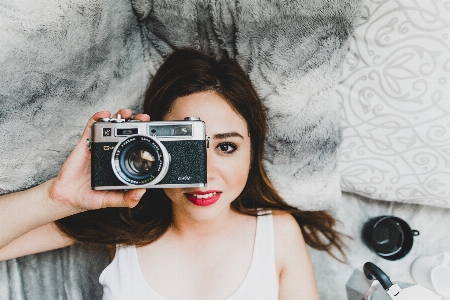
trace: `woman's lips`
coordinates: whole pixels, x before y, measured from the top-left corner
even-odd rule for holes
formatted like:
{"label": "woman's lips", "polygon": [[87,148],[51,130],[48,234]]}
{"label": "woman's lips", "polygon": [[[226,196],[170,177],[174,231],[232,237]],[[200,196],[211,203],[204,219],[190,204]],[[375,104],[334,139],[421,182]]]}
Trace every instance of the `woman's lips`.
{"label": "woman's lips", "polygon": [[220,191],[194,191],[196,192],[189,193],[185,193],[186,196],[188,200],[192,203],[197,206],[207,206],[211,205],[215,203],[219,200],[221,193]]}

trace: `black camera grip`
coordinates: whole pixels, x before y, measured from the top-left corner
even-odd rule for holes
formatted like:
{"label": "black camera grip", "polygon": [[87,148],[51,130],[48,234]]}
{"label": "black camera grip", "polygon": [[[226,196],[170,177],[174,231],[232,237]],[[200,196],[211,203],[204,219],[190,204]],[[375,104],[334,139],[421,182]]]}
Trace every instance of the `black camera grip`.
{"label": "black camera grip", "polygon": [[370,262],[366,262],[364,265],[364,273],[366,277],[370,280],[378,280],[382,286],[385,290],[388,290],[393,284],[388,276],[378,267],[374,264]]}

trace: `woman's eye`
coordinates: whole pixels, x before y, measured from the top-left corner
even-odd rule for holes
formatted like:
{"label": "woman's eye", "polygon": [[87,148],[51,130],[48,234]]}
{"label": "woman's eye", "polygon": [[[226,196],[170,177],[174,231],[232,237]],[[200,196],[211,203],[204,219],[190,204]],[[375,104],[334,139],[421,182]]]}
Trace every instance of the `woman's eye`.
{"label": "woman's eye", "polygon": [[230,154],[236,151],[237,147],[236,145],[232,143],[227,142],[225,143],[221,143],[215,148],[217,149],[221,152],[226,154]]}

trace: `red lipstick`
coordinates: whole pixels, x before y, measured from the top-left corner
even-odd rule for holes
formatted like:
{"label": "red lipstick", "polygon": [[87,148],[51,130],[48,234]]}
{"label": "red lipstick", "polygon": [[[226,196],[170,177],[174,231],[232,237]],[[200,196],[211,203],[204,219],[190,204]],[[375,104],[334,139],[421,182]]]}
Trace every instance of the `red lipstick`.
{"label": "red lipstick", "polygon": [[186,196],[188,200],[192,203],[197,206],[208,206],[212,205],[218,201],[220,197],[221,193],[220,191],[210,190],[206,191],[197,191],[189,193],[185,193]]}

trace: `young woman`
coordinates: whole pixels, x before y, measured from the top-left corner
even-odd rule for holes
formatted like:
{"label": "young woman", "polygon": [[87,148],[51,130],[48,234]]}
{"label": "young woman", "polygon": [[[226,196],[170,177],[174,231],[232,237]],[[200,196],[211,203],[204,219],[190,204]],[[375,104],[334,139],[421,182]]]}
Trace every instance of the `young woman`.
{"label": "young woman", "polygon": [[[246,74],[235,61],[227,59],[219,61],[194,50],[177,50],[168,57],[151,82],[144,101],[144,114],[139,114],[134,118],[142,121],[181,120],[188,116],[196,116],[205,122],[210,142],[207,151],[207,188],[139,189],[124,191],[92,191],[90,185],[90,154],[85,141],[91,134],[91,125],[102,117],[110,117],[109,112],[98,112],[89,120],[80,142],[66,161],[57,177],[29,190],[0,197],[0,260],[63,247],[78,242],[106,244],[112,249],[114,259],[101,275],[100,280],[104,288],[104,299],[319,299],[313,270],[306,246],[326,251],[334,256],[333,248],[341,252],[343,244],[339,233],[334,230],[334,219],[326,212],[303,212],[285,203],[272,186],[263,168],[262,161],[265,127],[264,109]],[[124,109],[118,112],[124,118],[131,118],[131,110]]]}

